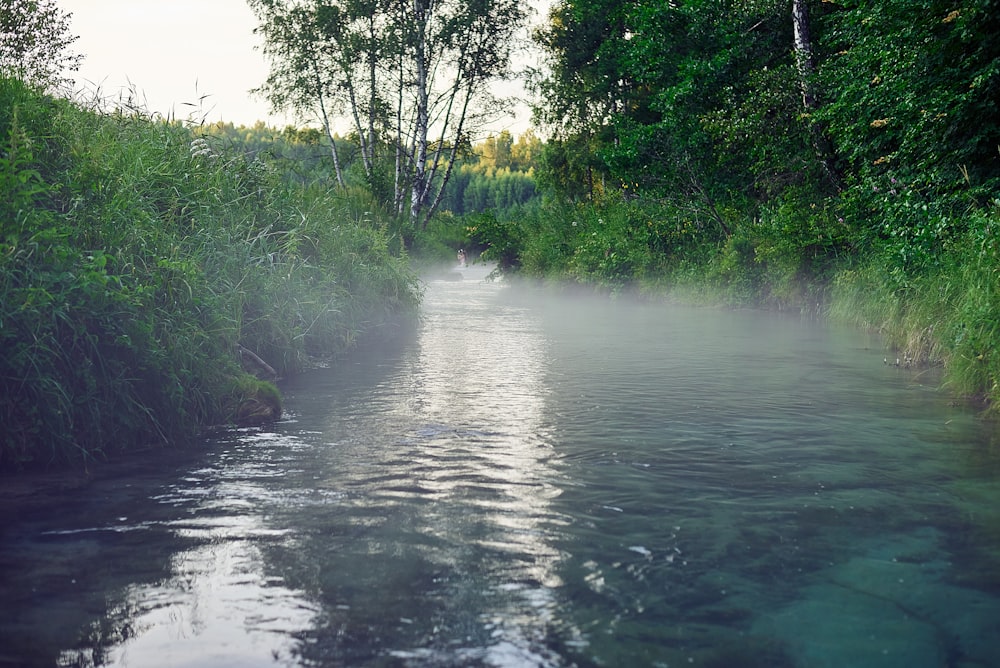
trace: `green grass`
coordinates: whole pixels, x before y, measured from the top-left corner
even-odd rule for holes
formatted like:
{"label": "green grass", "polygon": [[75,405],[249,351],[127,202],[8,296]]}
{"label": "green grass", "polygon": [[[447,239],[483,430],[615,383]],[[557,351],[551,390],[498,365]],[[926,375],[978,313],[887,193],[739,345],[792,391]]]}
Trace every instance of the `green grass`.
{"label": "green grass", "polygon": [[159,122],[140,113],[100,113],[46,97],[14,80],[0,80],[0,225],[0,395],[0,469],[80,463],[132,449],[189,438],[207,426],[234,421],[249,389],[267,399],[272,390],[248,377],[238,363],[239,345],[253,351],[283,375],[301,370],[312,357],[333,355],[415,307],[420,294],[391,231],[392,223],[363,195],[292,186],[274,166],[216,146],[181,124]]}
{"label": "green grass", "polygon": [[839,275],[833,290],[832,313],[835,317],[881,332],[901,359],[916,364],[941,364],[945,371],[945,384],[956,395],[986,402],[994,414],[1000,407],[1000,246],[996,236],[1000,229],[1000,205],[994,204],[991,208],[968,213],[965,233],[944,247],[931,268],[912,274],[900,270],[890,258],[877,255],[859,269]]}

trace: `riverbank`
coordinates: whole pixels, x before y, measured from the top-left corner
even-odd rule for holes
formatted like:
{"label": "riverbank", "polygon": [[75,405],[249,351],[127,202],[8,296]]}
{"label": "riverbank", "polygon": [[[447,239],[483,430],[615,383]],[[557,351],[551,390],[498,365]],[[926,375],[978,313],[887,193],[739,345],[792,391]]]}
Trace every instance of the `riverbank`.
{"label": "riverbank", "polygon": [[315,357],[330,357],[415,308],[420,296],[417,281],[368,196],[361,192],[338,192],[292,182],[264,155],[248,154],[199,135],[196,127],[151,117],[140,111],[105,113],[41,94],[15,79],[0,79],[0,221],[0,345],[5,351],[0,363],[0,470],[79,466],[139,449],[191,439],[208,426],[265,418],[246,409],[255,405],[273,414],[276,389],[241,365],[241,358],[259,358],[279,376],[295,373]]}
{"label": "riverbank", "polygon": [[[771,210],[728,211],[727,234],[669,202],[638,198],[627,200],[608,196],[604,202],[573,204],[551,202],[516,222],[483,217],[470,221],[468,233],[486,257],[521,275],[615,294],[625,291],[692,302],[812,313],[880,333],[886,341],[887,355],[912,365],[941,365],[944,369],[944,384],[954,396],[987,406],[992,416],[1000,405],[1000,286],[995,279],[1000,269],[1000,202],[978,206],[970,199],[960,218],[939,215],[939,229],[927,237],[883,235],[900,213],[871,209],[851,224],[836,215],[847,206],[846,197],[790,204]],[[962,200],[958,195],[949,207],[958,212]]]}

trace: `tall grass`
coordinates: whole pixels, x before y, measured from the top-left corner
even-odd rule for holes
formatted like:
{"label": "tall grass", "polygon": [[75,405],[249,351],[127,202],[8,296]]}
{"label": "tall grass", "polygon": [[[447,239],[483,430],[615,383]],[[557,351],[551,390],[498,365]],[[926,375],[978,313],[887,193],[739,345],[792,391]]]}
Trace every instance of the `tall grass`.
{"label": "tall grass", "polygon": [[986,401],[993,413],[1000,409],[1000,253],[1000,203],[995,202],[991,208],[970,211],[966,218],[966,231],[942,248],[933,266],[916,273],[902,271],[892,259],[878,254],[858,269],[840,275],[833,286],[832,316],[883,332],[903,364],[939,364],[944,366],[946,383],[955,394]]}
{"label": "tall grass", "polygon": [[238,365],[240,347],[254,352],[284,375],[302,368],[312,356],[333,354],[417,304],[418,293],[404,257],[390,253],[389,225],[365,198],[291,186],[268,163],[229,153],[182,124],[162,122],[135,111],[101,113],[49,98],[11,79],[0,80],[0,226],[0,438],[0,469],[81,461],[156,443],[188,438],[207,425],[235,420],[243,397],[260,387]]}

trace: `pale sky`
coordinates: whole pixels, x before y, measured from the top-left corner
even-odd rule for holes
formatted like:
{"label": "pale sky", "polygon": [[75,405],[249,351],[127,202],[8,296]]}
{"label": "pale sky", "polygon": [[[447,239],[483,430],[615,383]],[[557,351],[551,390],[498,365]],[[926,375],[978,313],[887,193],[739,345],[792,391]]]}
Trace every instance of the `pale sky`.
{"label": "pale sky", "polygon": [[[270,115],[268,103],[251,97],[247,91],[264,83],[269,71],[262,53],[253,49],[259,43],[253,31],[257,21],[244,0],[58,0],[59,7],[71,13],[70,33],[79,37],[70,50],[85,57],[76,75],[78,87],[92,89],[99,85],[102,98],[117,98],[135,87],[148,110],[182,119],[206,117],[208,121],[223,120],[247,126],[260,119],[274,125],[284,125],[287,119]],[[199,98],[206,95],[199,108]]]}
{"label": "pale sky", "polygon": [[[268,68],[262,53],[254,48],[260,42],[253,32],[258,22],[245,0],[56,0],[59,7],[72,14],[69,32],[80,37],[69,50],[85,57],[76,75],[77,88],[93,89],[99,86],[101,97],[115,99],[135,88],[144,109],[183,120],[226,121],[250,126],[259,119],[280,128],[289,123],[300,124],[290,116],[272,115],[267,102],[250,95],[248,91],[261,85],[267,78]],[[499,122],[498,128],[508,127],[516,134],[528,127],[528,112],[524,109],[517,117]]]}

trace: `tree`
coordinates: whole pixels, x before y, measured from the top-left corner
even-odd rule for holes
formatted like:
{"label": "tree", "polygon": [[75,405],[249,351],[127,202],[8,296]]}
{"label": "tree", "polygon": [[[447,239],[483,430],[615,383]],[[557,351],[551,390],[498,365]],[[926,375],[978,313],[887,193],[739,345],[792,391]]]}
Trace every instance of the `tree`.
{"label": "tree", "polygon": [[855,0],[841,4],[823,20],[821,40],[826,56],[818,65],[818,81],[830,93],[818,113],[852,174],[869,181],[867,191],[892,179],[918,184],[925,197],[948,194],[969,186],[995,193],[1000,177],[1000,120],[996,111],[1000,103],[1000,3],[996,0],[969,0],[959,3],[943,0],[886,0],[882,2]]}
{"label": "tree", "polygon": [[319,113],[328,130],[335,119],[345,119],[351,124],[369,183],[377,182],[381,165],[392,163],[392,205],[398,214],[408,214],[414,226],[424,226],[441,202],[443,190],[461,153],[476,130],[506,104],[493,92],[495,82],[510,75],[510,59],[527,16],[522,3],[510,0],[248,0],[261,22],[258,32],[264,37],[264,50],[271,60],[271,75],[261,90],[276,108],[290,107],[304,112]]}
{"label": "tree", "polygon": [[523,171],[531,171],[537,164],[543,150],[543,144],[541,140],[530,127],[522,134],[521,134],[511,148],[512,167]]}
{"label": "tree", "polygon": [[59,9],[53,0],[0,0],[0,72],[46,88],[55,88],[69,82],[63,73],[78,70],[82,56],[70,53],[67,49],[78,38],[69,33],[70,14]]}
{"label": "tree", "polygon": [[814,90],[813,80],[815,71],[815,63],[813,51],[808,7],[806,0],[792,0],[792,20],[795,58],[802,96],[802,105],[814,149],[828,179],[837,189],[841,189],[841,179],[833,165],[832,149],[821,124],[814,122],[813,115],[820,108]]}
{"label": "tree", "polygon": [[501,169],[510,168],[512,164],[512,156],[513,138],[508,130],[503,130],[498,137],[494,137],[491,133],[487,138],[480,146],[480,164],[495,169]]}
{"label": "tree", "polygon": [[617,0],[559,0],[551,6],[547,23],[535,32],[534,39],[546,56],[545,69],[533,72],[529,80],[529,88],[538,102],[533,108],[534,122],[549,131],[550,140],[545,149],[541,179],[544,184],[571,199],[597,199],[606,173],[592,151],[609,139],[608,128],[619,115],[634,110],[643,93],[634,86],[634,77],[621,60],[630,34],[627,17],[634,3]]}
{"label": "tree", "polygon": [[[724,234],[728,234],[720,209],[734,205],[740,208],[766,203],[791,186],[821,180],[825,170],[811,139],[818,127],[800,98],[802,84],[813,84],[807,60],[794,58],[812,44],[802,32],[797,52],[793,31],[807,24],[789,21],[789,0],[686,0],[666,3],[661,0],[560,0],[550,15],[550,25],[538,35],[550,61],[550,73],[535,86],[543,102],[535,117],[551,131],[561,150],[549,150],[548,169],[573,169],[560,181],[578,190],[581,179],[598,185],[601,177],[630,196],[637,190],[648,196],[671,199],[684,208],[696,207]],[[593,151],[593,156],[573,155],[574,150]],[[552,175],[545,175],[549,183],[561,182]],[[803,1],[795,0],[796,9],[804,9]],[[816,104],[810,87],[810,104]]]}
{"label": "tree", "polygon": [[534,108],[535,119],[541,124],[564,136],[592,131],[608,122],[612,115],[628,107],[630,98],[637,94],[632,77],[622,63],[622,55],[631,36],[627,17],[634,3],[617,0],[562,0],[553,4],[546,25],[536,31],[534,38],[547,57],[546,70],[534,72],[530,82],[535,97],[543,102]]}

